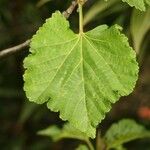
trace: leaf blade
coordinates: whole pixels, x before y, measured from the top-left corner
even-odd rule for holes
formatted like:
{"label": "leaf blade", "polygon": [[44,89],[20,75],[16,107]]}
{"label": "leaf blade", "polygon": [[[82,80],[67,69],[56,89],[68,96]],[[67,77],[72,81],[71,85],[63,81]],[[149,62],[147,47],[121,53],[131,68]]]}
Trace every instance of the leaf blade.
{"label": "leaf blade", "polygon": [[93,138],[95,137],[95,129],[99,122],[104,118],[106,113],[111,109],[111,104],[117,101],[122,96],[128,95],[133,89],[137,80],[138,68],[134,52],[129,45],[125,36],[120,33],[120,27],[116,26],[109,27],[105,25],[100,26],[86,33],[80,34],[75,34],[70,30],[68,21],[57,11],[39,30],[32,40],[30,52],[32,53],[24,60],[24,66],[26,69],[24,76],[25,84],[24,89],[29,100],[40,104],[47,102],[48,108],[55,112],[60,111],[60,118],[64,120],[68,120],[73,126]]}

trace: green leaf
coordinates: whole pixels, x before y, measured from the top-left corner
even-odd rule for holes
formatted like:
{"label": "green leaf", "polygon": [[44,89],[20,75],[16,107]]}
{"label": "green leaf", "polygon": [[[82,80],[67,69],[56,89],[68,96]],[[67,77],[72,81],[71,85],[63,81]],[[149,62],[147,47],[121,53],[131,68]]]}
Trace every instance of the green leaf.
{"label": "green leaf", "polygon": [[146,9],[145,3],[148,3],[146,4],[150,5],[150,0],[122,0],[122,1],[127,3],[132,7],[136,7],[134,8],[138,9],[142,11],[145,11]]}
{"label": "green leaf", "polygon": [[85,145],[79,145],[79,147],[75,149],[78,150],[89,150],[87,146]]}
{"label": "green leaf", "polygon": [[105,25],[100,26],[86,33],[80,34],[76,34],[71,30],[69,28],[69,23],[60,12],[57,12],[52,15],[52,18],[48,19],[44,25],[43,25],[32,39],[30,51],[32,53],[24,60],[24,66],[26,69],[24,76],[24,89],[29,100],[40,104],[47,102],[48,108],[55,112],[60,111],[60,118],[67,120],[76,128],[87,134],[90,137],[94,138],[97,125],[104,118],[106,113],[111,109],[111,104],[116,102],[122,96],[127,95],[132,92],[137,79],[138,67],[135,53],[129,45],[125,36],[120,33],[120,27],[116,25],[109,28]]}
{"label": "green leaf", "polygon": [[47,136],[51,137],[53,140],[54,141],[58,141],[60,138],[59,137],[61,133],[61,129],[56,126],[51,126],[47,128],[42,130],[38,131],[38,135]]}
{"label": "green leaf", "polygon": [[104,137],[107,147],[107,149],[121,147],[119,146],[125,143],[139,138],[150,137],[150,132],[145,129],[142,125],[137,124],[134,120],[128,119],[124,119],[120,121],[119,122],[114,124],[109,128]]}
{"label": "green leaf", "polygon": [[117,150],[128,150],[121,145],[118,145],[120,146],[114,148]]}
{"label": "green leaf", "polygon": [[149,31],[150,27],[150,20],[149,22],[150,16],[150,8],[148,8],[146,12],[141,12],[135,9],[132,14],[131,21],[131,32],[133,40],[133,42],[136,52],[139,53],[140,51],[143,40],[147,32]]}
{"label": "green leaf", "polygon": [[69,124],[67,122],[63,127],[62,129],[61,129],[56,126],[51,126],[38,132],[39,135],[49,136],[50,137],[55,141],[61,140],[61,139],[65,138],[80,139],[78,140],[88,141],[88,137],[83,133],[80,130],[76,129]]}
{"label": "green leaf", "polygon": [[146,2],[150,7],[150,0],[146,0]]}
{"label": "green leaf", "polygon": [[134,7],[142,11],[145,11],[145,5],[144,0],[122,0],[123,2],[127,2],[131,7],[136,6]]}

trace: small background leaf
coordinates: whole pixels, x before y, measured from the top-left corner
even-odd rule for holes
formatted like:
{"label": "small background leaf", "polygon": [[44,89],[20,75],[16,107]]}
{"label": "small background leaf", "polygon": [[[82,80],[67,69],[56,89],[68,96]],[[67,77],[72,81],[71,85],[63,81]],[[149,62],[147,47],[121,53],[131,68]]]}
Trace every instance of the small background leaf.
{"label": "small background leaf", "polygon": [[60,139],[67,138],[77,139],[85,141],[89,140],[88,139],[88,137],[83,133],[73,127],[69,124],[68,123],[64,125],[62,129],[61,129],[56,126],[51,126],[38,132],[39,135],[49,136],[50,137],[55,141],[62,140]]}
{"label": "small background leaf", "polygon": [[75,149],[78,150],[89,150],[87,146],[85,145],[80,145]]}
{"label": "small background leaf", "polygon": [[134,47],[137,53],[139,54],[141,52],[142,44],[144,38],[147,32],[149,31],[150,27],[150,8],[148,8],[147,11],[143,12],[139,11],[135,9],[133,11],[131,19],[131,24],[130,28],[133,40]]}
{"label": "small background leaf", "polygon": [[115,150],[128,150],[126,148],[121,145],[117,147],[115,147]]}
{"label": "small background leaf", "polygon": [[128,119],[124,119],[120,121],[119,122],[114,124],[110,127],[106,133],[104,138],[107,146],[107,149],[119,147],[123,144],[130,141],[140,138],[150,137],[150,132],[145,129],[142,125],[137,124],[134,120]]}
{"label": "small background leaf", "polygon": [[149,6],[150,4],[150,0],[146,0],[146,2]]}
{"label": "small background leaf", "polygon": [[[150,5],[150,0],[121,0],[124,2],[128,3],[131,7],[135,7],[135,8],[140,10],[141,11],[145,11],[146,9],[146,5],[145,7],[146,3],[149,5]],[[107,1],[109,0],[105,0]]]}
{"label": "small background leaf", "polygon": [[123,2],[127,2],[129,5],[133,7],[134,5],[135,7],[136,8],[142,11],[145,11],[145,5],[144,0],[122,0]]}
{"label": "small background leaf", "polygon": [[53,140],[54,141],[58,141],[60,138],[59,137],[61,133],[61,129],[60,129],[56,126],[51,126],[47,128],[42,130],[38,131],[38,135],[47,136],[51,137]]}

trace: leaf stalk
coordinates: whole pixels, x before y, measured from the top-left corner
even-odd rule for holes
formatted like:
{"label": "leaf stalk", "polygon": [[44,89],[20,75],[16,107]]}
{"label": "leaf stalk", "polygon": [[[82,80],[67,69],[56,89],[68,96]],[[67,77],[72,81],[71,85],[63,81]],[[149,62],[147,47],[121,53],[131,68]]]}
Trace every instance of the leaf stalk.
{"label": "leaf stalk", "polygon": [[83,32],[83,12],[82,7],[84,3],[79,1],[78,1],[79,15],[79,33],[82,34]]}
{"label": "leaf stalk", "polygon": [[90,150],[94,150],[94,148],[90,140],[89,139],[85,141],[88,146]]}

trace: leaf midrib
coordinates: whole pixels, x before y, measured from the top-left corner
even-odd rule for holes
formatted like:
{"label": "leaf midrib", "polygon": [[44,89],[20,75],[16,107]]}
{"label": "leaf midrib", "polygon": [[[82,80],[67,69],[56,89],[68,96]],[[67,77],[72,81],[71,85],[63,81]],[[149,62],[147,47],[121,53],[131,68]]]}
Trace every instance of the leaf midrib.
{"label": "leaf midrib", "polygon": [[[84,35],[84,33],[80,34],[79,33],[81,40],[81,52],[82,66],[82,77],[83,83],[84,95],[84,99],[86,107],[86,112],[88,121],[90,124],[91,125],[92,125],[89,120],[90,120],[90,119],[87,108],[89,107],[87,107],[86,94],[85,86],[84,73],[84,66],[83,59],[84,61],[83,54],[84,56],[83,51],[83,40],[82,42]],[[88,124],[87,122],[87,126],[88,128]]]}

